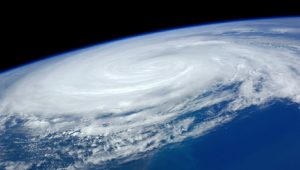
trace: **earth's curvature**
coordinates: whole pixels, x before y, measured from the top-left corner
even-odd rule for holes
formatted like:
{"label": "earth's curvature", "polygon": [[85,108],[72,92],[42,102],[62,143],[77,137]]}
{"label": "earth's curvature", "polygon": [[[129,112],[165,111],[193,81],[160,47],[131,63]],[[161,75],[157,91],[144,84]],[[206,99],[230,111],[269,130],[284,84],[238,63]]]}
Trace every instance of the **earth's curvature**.
{"label": "earth's curvature", "polygon": [[300,17],[292,17],[241,21],[190,27],[144,35],[98,45],[53,57],[1,73],[0,78],[0,169],[183,169],[300,169]]}

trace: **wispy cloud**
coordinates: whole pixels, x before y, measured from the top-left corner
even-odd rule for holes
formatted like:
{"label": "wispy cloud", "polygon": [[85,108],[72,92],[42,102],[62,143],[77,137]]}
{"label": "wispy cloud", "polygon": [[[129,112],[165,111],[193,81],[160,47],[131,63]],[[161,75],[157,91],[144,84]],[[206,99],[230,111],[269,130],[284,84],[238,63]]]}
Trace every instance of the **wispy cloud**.
{"label": "wispy cloud", "polygon": [[[242,35],[255,28],[245,29],[245,22],[203,27],[199,27],[155,34],[90,48],[38,62],[0,75],[0,131],[5,132],[9,127],[5,125],[12,117],[24,120],[22,126],[27,129],[29,134],[35,136],[35,149],[39,149],[38,140],[74,139],[81,149],[76,150],[72,144],[61,146],[59,150],[86,163],[102,164],[113,159],[129,159],[138,158],[143,153],[175,142],[179,142],[186,139],[200,136],[217,126],[229,121],[236,116],[230,113],[243,109],[252,105],[261,105],[273,99],[280,98],[285,98],[300,104],[300,53],[299,49],[300,41],[291,40],[287,38],[260,36]],[[294,28],[285,27],[280,29],[270,21],[270,30],[283,34],[291,32],[298,33]],[[232,35],[217,35],[213,32],[225,32],[230,29],[240,32],[237,39]],[[255,32],[261,31],[259,23],[264,21],[248,21],[252,25],[256,25]],[[217,110],[209,109],[225,102],[224,107]],[[300,18],[293,18],[298,23]],[[264,24],[263,32],[268,25]],[[85,154],[84,150],[88,150],[89,154]]]}

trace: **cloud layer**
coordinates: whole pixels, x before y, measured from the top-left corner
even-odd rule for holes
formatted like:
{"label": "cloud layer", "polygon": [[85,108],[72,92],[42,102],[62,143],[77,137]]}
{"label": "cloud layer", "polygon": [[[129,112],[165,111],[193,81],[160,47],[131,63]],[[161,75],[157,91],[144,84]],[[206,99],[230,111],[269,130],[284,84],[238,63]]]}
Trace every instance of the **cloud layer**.
{"label": "cloud layer", "polygon": [[[175,30],[142,36],[84,49],[45,60],[0,74],[0,134],[5,134],[10,129],[26,129],[23,133],[32,137],[26,145],[30,145],[33,151],[38,150],[56,153],[55,147],[75,160],[69,165],[75,167],[84,164],[104,164],[110,160],[116,159],[125,160],[136,159],[147,152],[174,142],[179,142],[187,138],[198,137],[217,126],[229,121],[235,116],[235,112],[253,105],[261,105],[274,99],[287,99],[300,104],[300,50],[299,17],[284,19],[260,20],[219,24]],[[58,141],[63,141],[71,138],[75,143],[55,146],[46,151],[40,147],[41,141],[45,141],[49,144]],[[21,127],[15,123],[20,122]],[[77,145],[82,147],[73,148]]]}

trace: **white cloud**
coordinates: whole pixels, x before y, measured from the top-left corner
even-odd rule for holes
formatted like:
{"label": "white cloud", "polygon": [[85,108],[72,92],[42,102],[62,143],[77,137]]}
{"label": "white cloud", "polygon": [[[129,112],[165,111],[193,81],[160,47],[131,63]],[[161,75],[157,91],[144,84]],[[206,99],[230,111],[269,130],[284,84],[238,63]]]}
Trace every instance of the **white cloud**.
{"label": "white cloud", "polygon": [[[30,163],[22,162],[16,161],[18,162],[9,161],[11,162],[7,162],[3,163],[5,170],[17,170],[15,169],[22,170],[26,170],[31,168],[31,164]],[[0,164],[1,166],[1,162]]]}
{"label": "white cloud", "polygon": [[[29,132],[41,139],[50,134],[57,134],[51,138],[78,137],[77,144],[90,151],[91,155],[86,155],[81,149],[73,150],[71,145],[61,149],[72,156],[80,158],[83,162],[101,164],[111,159],[139,158],[140,154],[176,142],[202,135],[213,128],[229,121],[236,116],[228,113],[240,110],[252,105],[261,105],[273,99],[280,98],[287,98],[296,103],[300,103],[300,49],[289,47],[299,47],[300,41],[263,36],[243,37],[243,31],[247,31],[244,23],[229,24],[186,29],[155,34],[91,48],[53,58],[11,71],[0,75],[0,109],[3,119],[0,119],[0,130],[5,129],[4,124],[10,114],[25,120],[24,127],[30,129]],[[230,28],[234,30],[242,30],[238,36],[215,34],[225,32]],[[202,110],[224,102],[229,102],[223,108],[217,111],[209,110]],[[259,24],[249,30],[260,31]],[[203,117],[203,121],[195,121],[199,117]],[[191,113],[202,109],[201,112]],[[284,34],[288,29],[284,31],[279,31]],[[255,25],[254,21],[250,24]]]}

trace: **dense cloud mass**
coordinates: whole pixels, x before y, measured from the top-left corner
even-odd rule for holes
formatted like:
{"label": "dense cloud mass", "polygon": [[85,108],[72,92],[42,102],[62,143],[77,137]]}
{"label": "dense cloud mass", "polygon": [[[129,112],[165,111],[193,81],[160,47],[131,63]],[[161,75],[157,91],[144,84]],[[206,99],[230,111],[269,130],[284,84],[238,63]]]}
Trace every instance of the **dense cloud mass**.
{"label": "dense cloud mass", "polygon": [[[300,18],[257,20],[200,26],[145,35],[96,46],[51,58],[0,74],[0,135],[4,136],[9,131],[17,131],[27,138],[22,147],[27,148],[30,156],[36,152],[44,153],[44,160],[56,154],[57,159],[70,158],[70,163],[61,167],[77,168],[90,164],[103,165],[112,160],[126,161],[139,158],[153,150],[169,144],[200,136],[212,129],[233,119],[238,111],[254,105],[258,106],[263,105],[274,99],[287,99],[300,105]],[[7,159],[11,151],[7,151],[0,154],[0,165],[17,167],[22,161],[14,164]],[[7,149],[5,145],[0,143],[0,149]],[[45,143],[49,144],[50,148],[43,148]],[[63,140],[71,142],[62,144]],[[38,162],[30,161],[37,166]],[[25,165],[29,167],[34,165]]]}

